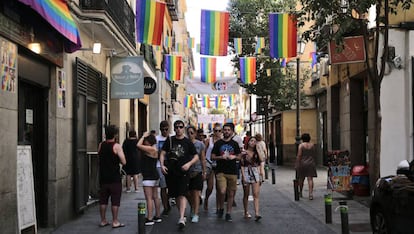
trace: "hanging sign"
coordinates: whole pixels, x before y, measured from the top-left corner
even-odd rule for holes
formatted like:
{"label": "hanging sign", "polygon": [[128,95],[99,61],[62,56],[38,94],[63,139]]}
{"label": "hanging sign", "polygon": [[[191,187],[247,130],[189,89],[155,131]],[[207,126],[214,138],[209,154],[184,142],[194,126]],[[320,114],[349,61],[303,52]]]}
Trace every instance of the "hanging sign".
{"label": "hanging sign", "polygon": [[149,95],[154,93],[157,87],[156,82],[152,77],[144,77],[144,94]]}
{"label": "hanging sign", "polygon": [[111,58],[111,99],[138,99],[144,97],[144,89],[143,66],[143,56],[135,56],[133,57],[115,57]]}
{"label": "hanging sign", "polygon": [[329,50],[330,60],[331,64],[335,64],[352,63],[364,62],[366,58],[365,55],[365,47],[364,40],[363,36],[358,36],[354,37],[348,37],[344,38],[343,44],[344,48],[340,51],[337,45],[336,45],[334,41],[331,41],[329,45]]}

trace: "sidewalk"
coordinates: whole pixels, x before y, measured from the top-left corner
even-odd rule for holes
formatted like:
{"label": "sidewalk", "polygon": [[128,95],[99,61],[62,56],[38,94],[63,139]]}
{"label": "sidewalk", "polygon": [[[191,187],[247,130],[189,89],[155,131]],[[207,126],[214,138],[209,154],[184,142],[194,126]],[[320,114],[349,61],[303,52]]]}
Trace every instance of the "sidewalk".
{"label": "sidewalk", "polygon": [[[300,207],[324,225],[335,233],[341,233],[341,221],[339,209],[335,211],[339,200],[347,198],[344,195],[334,192],[332,206],[332,224],[325,224],[325,214],[324,195],[328,192],[326,188],[327,174],[327,170],[323,168],[318,168],[318,176],[314,181],[314,200],[309,200],[307,196],[308,192],[306,180],[303,193],[304,197],[298,201],[294,201],[293,181],[295,174],[294,168],[288,167],[282,167],[271,164],[268,177],[262,189],[261,199],[261,206],[264,210],[266,206],[278,200],[273,200],[272,197],[277,196],[283,196],[285,200],[290,200],[294,205],[291,209],[296,209]],[[142,188],[141,186],[137,194],[136,192],[127,193],[123,192],[119,218],[127,226],[115,229],[98,227],[99,221],[99,213],[97,205],[92,205],[80,216],[76,219],[62,225],[55,230],[39,230],[39,233],[53,233],[57,234],[78,233],[137,233],[137,203],[145,200]],[[369,210],[368,206],[363,204],[369,204],[369,197],[356,197],[355,200],[347,200],[348,206],[348,211],[349,227],[350,233],[371,233],[369,222]],[[236,193],[236,201],[241,207],[241,192]],[[272,168],[275,169],[275,184],[272,184]],[[110,208],[107,211],[107,219],[111,219]],[[216,219],[214,214],[208,214],[206,218],[211,218]],[[213,192],[210,203],[214,204],[215,197]],[[236,211],[240,213],[234,215],[236,217],[241,215],[241,211]],[[167,219],[164,222],[176,222]],[[272,214],[264,214],[269,216],[264,217],[271,217]],[[281,215],[277,213],[273,215]]]}
{"label": "sidewalk", "polygon": [[[369,205],[370,197],[358,197],[354,196],[352,200],[348,200],[346,196],[337,192],[333,192],[332,211],[332,224],[325,224],[337,233],[341,233],[341,220],[339,208],[336,210],[339,205],[339,200],[347,200],[348,211],[349,229],[351,233],[372,233],[370,225],[369,210]],[[304,185],[303,198],[296,202],[298,206],[307,211],[322,222],[325,223],[325,210],[324,195],[328,194],[327,185],[327,168],[318,168],[317,171],[318,177],[314,179],[314,193],[313,191],[314,200],[308,200],[308,187],[306,179]],[[287,167],[283,167],[271,165],[270,167],[275,169],[276,184],[276,189],[294,201],[294,195],[293,180],[295,176],[295,172],[293,168]],[[270,170],[268,183],[272,183],[271,172]]]}

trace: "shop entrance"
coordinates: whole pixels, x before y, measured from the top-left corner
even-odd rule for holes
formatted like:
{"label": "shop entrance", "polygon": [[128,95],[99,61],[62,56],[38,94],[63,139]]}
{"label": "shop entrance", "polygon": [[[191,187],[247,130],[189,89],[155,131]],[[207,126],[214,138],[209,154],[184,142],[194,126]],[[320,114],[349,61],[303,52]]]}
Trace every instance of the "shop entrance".
{"label": "shop entrance", "polygon": [[47,132],[48,127],[47,122],[48,117],[47,112],[47,88],[45,88],[30,82],[26,82],[19,79],[18,86],[18,145],[31,145],[34,180],[35,199],[37,223],[39,227],[47,227],[47,222],[48,198],[47,194],[48,170],[48,162],[47,141],[48,137]]}

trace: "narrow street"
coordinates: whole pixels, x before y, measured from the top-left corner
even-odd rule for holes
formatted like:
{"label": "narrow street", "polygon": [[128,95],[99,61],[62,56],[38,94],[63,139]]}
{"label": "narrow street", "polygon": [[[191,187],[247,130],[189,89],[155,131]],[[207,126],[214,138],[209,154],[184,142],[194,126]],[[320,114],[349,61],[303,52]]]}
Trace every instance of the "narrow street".
{"label": "narrow street", "polygon": [[[178,213],[175,207],[168,217],[163,217],[163,221],[152,226],[146,227],[146,233],[156,234],[161,233],[255,233],[341,233],[340,213],[334,211],[337,204],[336,198],[341,198],[340,194],[334,193],[334,197],[332,214],[333,224],[325,224],[323,195],[326,191],[326,174],[325,169],[319,169],[315,184],[314,200],[309,200],[306,195],[307,188],[305,183],[304,197],[299,201],[294,201],[292,181],[294,174],[294,170],[287,167],[275,167],[276,184],[272,184],[271,172],[269,172],[269,179],[262,185],[260,197],[260,205],[262,218],[260,222],[256,222],[252,219],[248,220],[243,218],[242,189],[239,185],[236,197],[237,207],[234,207],[232,215],[234,221],[230,223],[216,217],[215,213],[215,190],[210,199],[208,212],[201,210],[199,223],[195,224],[188,222],[186,227],[183,231],[179,230],[177,225]],[[51,233],[57,234],[76,233],[137,233],[138,228],[137,221],[137,204],[145,199],[141,187],[139,193],[123,193],[120,211],[120,219],[126,226],[122,228],[114,229],[109,226],[102,228],[98,227],[99,219],[98,207],[94,205],[87,210],[84,214],[77,219],[63,225]],[[355,200],[349,200],[349,220],[351,233],[370,233],[368,208]],[[252,201],[249,201],[249,212],[254,216]],[[110,211],[107,211],[107,219],[111,219]],[[43,233],[48,233],[52,230],[39,230]]]}

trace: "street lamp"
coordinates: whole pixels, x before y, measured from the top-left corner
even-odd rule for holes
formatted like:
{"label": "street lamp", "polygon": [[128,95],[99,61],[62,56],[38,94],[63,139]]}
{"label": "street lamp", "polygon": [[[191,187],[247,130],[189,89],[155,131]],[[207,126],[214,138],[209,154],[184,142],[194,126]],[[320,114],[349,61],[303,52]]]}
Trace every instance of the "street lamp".
{"label": "street lamp", "polygon": [[[298,149],[300,142],[301,138],[300,133],[300,57],[303,53],[305,48],[305,44],[302,40],[300,36],[298,36],[297,43],[297,48],[296,69],[296,135],[295,139],[296,151],[296,156],[298,153]],[[298,176],[296,171],[295,179],[293,180],[294,186],[294,193],[295,201],[299,201],[299,191]]]}

